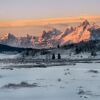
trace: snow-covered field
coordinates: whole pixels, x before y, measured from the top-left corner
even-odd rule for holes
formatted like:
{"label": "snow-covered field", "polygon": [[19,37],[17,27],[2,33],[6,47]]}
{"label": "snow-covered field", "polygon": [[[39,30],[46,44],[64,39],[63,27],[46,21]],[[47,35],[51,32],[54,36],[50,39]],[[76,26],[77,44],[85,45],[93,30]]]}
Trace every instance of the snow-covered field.
{"label": "snow-covered field", "polygon": [[21,54],[7,54],[3,53],[5,54],[1,53],[0,54],[0,59],[14,59],[21,56],[19,55]]}
{"label": "snow-covered field", "polygon": [[[0,69],[0,100],[100,100],[100,63],[77,63],[79,64],[68,66],[69,65],[63,66],[58,66],[43,68],[33,68],[25,69],[25,68],[9,70],[10,69]],[[14,84],[20,84],[22,82],[27,82],[29,85],[34,83],[38,85],[36,86],[31,87],[25,86],[24,88],[21,84],[19,88],[18,85],[16,88],[16,85],[12,86],[8,87],[4,87],[11,83]],[[13,87],[15,86],[15,88]]]}

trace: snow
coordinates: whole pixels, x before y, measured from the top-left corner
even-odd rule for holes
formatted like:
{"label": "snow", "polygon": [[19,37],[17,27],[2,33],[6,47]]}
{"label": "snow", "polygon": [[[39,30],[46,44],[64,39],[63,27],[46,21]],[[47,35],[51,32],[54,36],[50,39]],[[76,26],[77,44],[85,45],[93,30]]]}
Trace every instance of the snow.
{"label": "snow", "polygon": [[[95,56],[91,56],[91,52],[82,52],[78,54],[75,54],[75,51],[72,49],[67,49],[69,50],[63,49],[56,49],[52,50],[51,54],[53,54],[53,53],[57,56],[59,52],[61,54],[61,58],[64,59],[69,59],[73,60],[78,59],[89,59],[87,58],[92,59],[100,59],[100,51],[96,52],[97,55]],[[43,58],[45,59],[46,58],[43,54],[43,56],[38,56],[37,54],[37,58],[40,58],[38,57]]]}
{"label": "snow", "polygon": [[[19,83],[23,81],[30,83],[37,83],[40,87],[29,88],[11,89],[4,89],[0,88],[0,100],[67,100],[65,99],[70,100],[100,100],[100,68],[99,63],[91,63],[93,64],[87,63],[79,63],[74,66],[67,66],[69,65],[63,66],[57,66],[45,68],[36,68],[26,69],[22,69],[6,70],[0,69],[0,76],[2,76],[0,79],[0,87],[1,87],[10,83]],[[89,71],[91,70],[96,70],[99,72],[97,73],[93,73]]]}
{"label": "snow", "polygon": [[0,54],[0,59],[11,59],[16,58],[20,56],[20,54],[7,54],[3,53],[5,54],[1,53]]}

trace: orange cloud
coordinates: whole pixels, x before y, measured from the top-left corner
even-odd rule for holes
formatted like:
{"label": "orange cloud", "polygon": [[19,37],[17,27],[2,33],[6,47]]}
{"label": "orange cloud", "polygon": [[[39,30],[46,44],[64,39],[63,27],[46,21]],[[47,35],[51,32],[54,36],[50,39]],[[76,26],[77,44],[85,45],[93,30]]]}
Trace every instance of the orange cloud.
{"label": "orange cloud", "polygon": [[38,19],[34,20],[36,19],[30,20],[22,20],[8,21],[0,21],[0,27],[15,27],[30,26],[34,26],[43,25],[50,24],[65,23],[69,23],[80,22],[84,19],[86,19],[93,22],[100,22],[100,16],[81,16],[77,17],[73,17],[59,18],[54,18],[42,19]]}

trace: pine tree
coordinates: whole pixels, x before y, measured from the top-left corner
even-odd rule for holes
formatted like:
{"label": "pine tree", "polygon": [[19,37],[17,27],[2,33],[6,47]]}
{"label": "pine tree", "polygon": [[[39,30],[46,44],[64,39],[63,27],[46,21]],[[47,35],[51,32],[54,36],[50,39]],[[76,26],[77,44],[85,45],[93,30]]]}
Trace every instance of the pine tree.
{"label": "pine tree", "polygon": [[53,54],[52,57],[53,61],[55,58],[55,54]]}
{"label": "pine tree", "polygon": [[91,56],[96,56],[97,55],[95,51],[91,51]]}
{"label": "pine tree", "polygon": [[61,55],[59,53],[58,55],[58,59],[61,59]]}
{"label": "pine tree", "polygon": [[60,48],[60,45],[58,44],[57,48]]}

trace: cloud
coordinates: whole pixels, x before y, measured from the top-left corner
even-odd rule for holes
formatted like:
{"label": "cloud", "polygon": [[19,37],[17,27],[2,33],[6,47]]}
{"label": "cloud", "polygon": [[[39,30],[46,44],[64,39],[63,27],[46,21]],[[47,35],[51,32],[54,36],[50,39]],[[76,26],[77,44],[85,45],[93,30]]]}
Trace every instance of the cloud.
{"label": "cloud", "polygon": [[16,27],[31,26],[36,26],[50,24],[65,23],[73,23],[80,22],[85,19],[89,20],[91,22],[100,22],[100,16],[80,16],[78,17],[73,17],[59,18],[54,18],[40,19],[31,19],[27,20],[29,19],[25,20],[21,20],[7,21],[0,21],[0,27]]}

